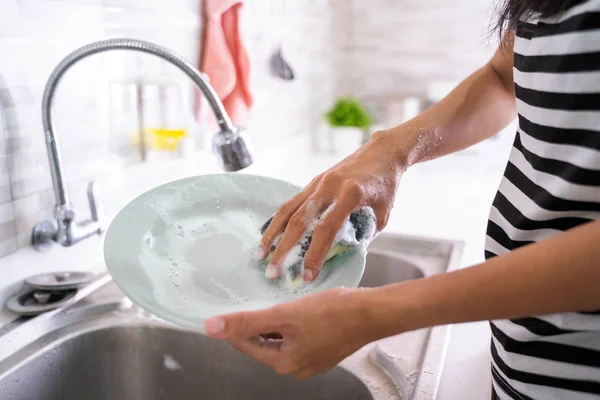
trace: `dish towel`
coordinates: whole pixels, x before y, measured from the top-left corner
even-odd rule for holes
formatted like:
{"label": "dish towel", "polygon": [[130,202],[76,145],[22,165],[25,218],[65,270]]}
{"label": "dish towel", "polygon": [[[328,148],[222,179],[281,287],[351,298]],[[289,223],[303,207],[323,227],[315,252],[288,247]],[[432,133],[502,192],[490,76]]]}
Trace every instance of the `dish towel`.
{"label": "dish towel", "polygon": [[[208,76],[211,85],[223,103],[226,111],[235,125],[246,125],[253,100],[250,88],[250,60],[243,42],[241,32],[241,10],[243,6],[244,0],[204,0],[205,30],[200,70]],[[199,109],[201,102],[197,102]]]}

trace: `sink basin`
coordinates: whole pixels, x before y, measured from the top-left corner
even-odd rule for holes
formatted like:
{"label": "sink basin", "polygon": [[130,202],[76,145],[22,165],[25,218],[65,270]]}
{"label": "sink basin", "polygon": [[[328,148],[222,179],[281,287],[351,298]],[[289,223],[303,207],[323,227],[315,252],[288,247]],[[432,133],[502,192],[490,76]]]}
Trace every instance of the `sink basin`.
{"label": "sink basin", "polygon": [[388,284],[421,278],[425,276],[424,271],[415,265],[402,258],[388,254],[373,252],[367,254],[365,271],[361,280],[358,286],[365,287],[376,287]]}
{"label": "sink basin", "polygon": [[90,331],[85,331],[55,345],[41,349],[25,363],[0,381],[0,398],[19,400],[45,399],[78,400],[156,400],[160,399],[177,400],[213,399],[218,400],[259,400],[284,398],[292,400],[319,399],[337,399],[360,400],[373,398],[367,386],[356,376],[339,367],[325,374],[306,381],[299,381],[292,377],[279,375],[271,369],[252,359],[234,350],[228,345],[191,332],[140,323],[141,324],[108,326]]}
{"label": "sink basin", "polygon": [[[68,400],[112,400],[205,399],[209,400],[332,399],[356,400],[399,399],[398,392],[406,393],[387,378],[381,370],[376,372],[363,348],[328,373],[303,381],[278,374],[268,367],[232,349],[229,345],[159,320],[133,305],[108,277],[95,287],[81,289],[76,302],[65,309],[53,311],[0,330],[0,399],[21,400],[53,399]],[[451,242],[382,234],[371,244],[367,258],[367,268],[359,286],[372,287],[424,277],[446,271],[457,246]],[[433,346],[434,350],[418,347],[416,365],[426,365],[429,371],[436,371],[442,360],[443,346]],[[429,336],[428,343],[442,343],[446,331],[438,331],[437,336]],[[437,383],[423,382],[428,388]]]}

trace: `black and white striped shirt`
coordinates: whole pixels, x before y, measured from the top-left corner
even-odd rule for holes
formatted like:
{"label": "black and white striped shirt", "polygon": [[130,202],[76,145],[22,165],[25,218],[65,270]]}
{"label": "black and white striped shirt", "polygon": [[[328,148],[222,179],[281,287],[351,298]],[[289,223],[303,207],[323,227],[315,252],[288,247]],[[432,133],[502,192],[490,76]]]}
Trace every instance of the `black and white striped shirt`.
{"label": "black and white striped shirt", "polygon": [[[588,0],[553,18],[533,18],[517,30],[514,46],[514,78],[516,91],[519,127],[505,172],[490,212],[486,240],[486,258],[504,254],[515,248],[543,240],[574,227],[600,218],[600,0]],[[520,319],[491,321],[492,337],[492,371],[495,389],[501,399],[582,400],[587,399],[600,400],[600,313],[573,312]]]}

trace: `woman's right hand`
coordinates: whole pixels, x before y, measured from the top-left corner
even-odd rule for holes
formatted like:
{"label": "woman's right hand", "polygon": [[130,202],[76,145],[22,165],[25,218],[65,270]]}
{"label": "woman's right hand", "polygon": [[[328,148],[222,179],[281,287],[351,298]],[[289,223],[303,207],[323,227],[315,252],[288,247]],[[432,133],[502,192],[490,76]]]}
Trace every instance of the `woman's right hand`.
{"label": "woman's right hand", "polygon": [[337,233],[351,213],[361,206],[369,206],[374,210],[377,221],[377,231],[381,231],[387,223],[401,175],[406,169],[392,143],[394,138],[386,131],[374,134],[371,139],[354,153],[317,177],[302,191],[280,207],[264,233],[256,258],[261,261],[266,258],[276,237],[284,232],[274,252],[266,272],[267,277],[274,278],[281,275],[281,265],[286,255],[299,241],[311,222],[328,210],[326,215],[321,218],[314,229],[313,237],[305,257],[304,281],[311,282],[316,278],[321,269],[325,257],[332,245]]}

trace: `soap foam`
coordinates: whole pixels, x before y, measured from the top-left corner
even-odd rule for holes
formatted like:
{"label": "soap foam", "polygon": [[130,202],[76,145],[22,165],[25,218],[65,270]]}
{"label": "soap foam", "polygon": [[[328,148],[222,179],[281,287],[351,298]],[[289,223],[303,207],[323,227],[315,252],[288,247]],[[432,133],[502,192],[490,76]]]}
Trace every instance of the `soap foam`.
{"label": "soap foam", "polygon": [[[299,242],[288,251],[284,258],[281,266],[286,288],[292,290],[297,290],[302,287],[304,271],[304,257],[308,246],[309,240],[318,222],[330,213],[335,205],[335,201],[324,211],[322,215],[314,218],[307,224],[307,228]],[[350,217],[345,221],[343,225],[336,234],[332,247],[338,244],[347,247],[358,248],[365,251],[368,246],[375,236],[376,232],[376,219],[374,211],[371,207],[365,206],[356,210],[352,216],[360,216],[366,225],[361,227],[364,231],[361,238],[357,239],[357,227],[351,221]],[[299,264],[300,272],[297,279],[294,279],[292,270],[298,267]],[[274,243],[275,247],[279,242],[281,235],[278,235]]]}
{"label": "soap foam", "polygon": [[[224,304],[244,304],[249,308],[275,300],[282,301],[309,290],[303,284],[304,258],[312,233],[320,220],[328,215],[336,204],[331,204],[322,214],[308,222],[303,237],[285,256],[282,265],[283,279],[275,281],[264,279],[264,273],[254,261],[255,244],[260,241],[259,222],[267,219],[270,211],[231,207],[215,195],[224,188],[214,188],[194,183],[176,188],[160,195],[152,195],[147,203],[159,217],[160,221],[144,239],[145,248],[152,254],[145,253],[144,262],[147,269],[162,268],[164,273],[148,273],[152,280],[168,280],[172,284],[167,292],[158,281],[154,286],[157,296],[180,309],[203,306],[206,302],[216,302]],[[375,234],[375,224],[369,228],[369,233],[359,241],[356,237],[357,231],[348,218],[336,235],[334,243],[349,247],[366,248]],[[373,210],[369,207],[363,207],[356,212],[365,213],[375,219]],[[199,191],[205,197],[216,196],[211,200],[196,201]],[[244,194],[240,187],[235,186],[226,189]],[[278,245],[283,235],[279,234],[274,240],[273,247]],[[291,268],[295,268],[297,279],[293,279]],[[182,213],[182,203],[188,210]],[[232,185],[221,180],[220,184]],[[309,204],[312,209],[317,205]],[[174,214],[174,208],[179,215]]]}
{"label": "soap foam", "polygon": [[203,309],[208,304],[214,304],[224,310],[232,306],[232,310],[263,308],[274,301],[286,301],[293,297],[293,292],[283,291],[284,283],[271,281],[264,278],[263,270],[254,258],[255,246],[260,241],[259,223],[265,220],[272,209],[255,209],[221,206],[224,201],[215,201],[208,205],[204,202],[204,209],[198,212],[193,203],[188,211],[178,210],[178,215],[167,214],[146,234],[142,243],[142,250],[138,258],[140,264],[146,270],[158,302],[172,309],[188,313],[190,309]]}

